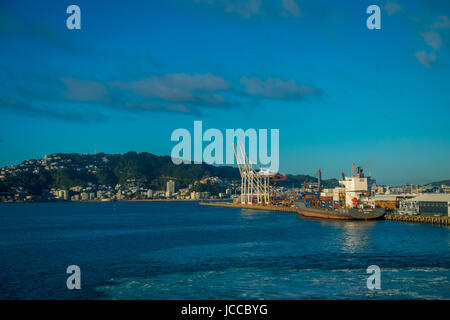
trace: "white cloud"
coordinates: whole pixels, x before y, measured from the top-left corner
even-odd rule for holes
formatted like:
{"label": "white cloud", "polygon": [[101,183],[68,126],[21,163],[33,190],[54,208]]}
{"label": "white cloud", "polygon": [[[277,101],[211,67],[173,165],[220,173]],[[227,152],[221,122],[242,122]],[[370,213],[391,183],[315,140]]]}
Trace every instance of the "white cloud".
{"label": "white cloud", "polygon": [[140,96],[146,98],[156,98],[168,101],[177,102],[189,102],[201,104],[225,105],[229,102],[216,92],[227,90],[231,85],[220,77],[209,73],[201,74],[196,73],[192,75],[184,73],[177,74],[169,74],[140,79],[141,80],[131,82],[115,81],[112,86],[131,91]]}
{"label": "white cloud", "polygon": [[432,53],[428,54],[424,51],[419,51],[414,54],[418,61],[426,67],[428,68],[432,66],[430,65],[436,61],[436,56]]}
{"label": "white cloud", "polygon": [[442,44],[442,40],[441,37],[438,32],[434,31],[425,31],[420,33],[427,45],[428,45],[434,49],[435,50],[439,50]]}
{"label": "white cloud", "polygon": [[61,79],[67,90],[66,94],[69,99],[79,101],[104,101],[108,95],[108,91],[105,86],[98,82],[89,80],[82,80],[69,77],[66,77]]}
{"label": "white cloud", "polygon": [[286,13],[291,16],[298,17],[300,16],[300,9],[298,5],[295,0],[282,0],[282,5],[285,10],[286,10],[285,15]]}
{"label": "white cloud", "polygon": [[447,17],[449,16],[439,16],[437,20],[431,27],[437,29],[445,29],[450,28],[450,19]]}
{"label": "white cloud", "polygon": [[209,5],[220,6],[223,8],[226,13],[231,13],[236,14],[244,18],[249,18],[254,15],[262,13],[260,12],[261,4],[261,0],[243,0],[239,1],[233,0],[194,0],[194,2],[200,3],[204,3]]}
{"label": "white cloud", "polygon": [[244,18],[250,18],[252,15],[257,14],[260,12],[261,1],[259,0],[252,0],[238,1],[226,0],[224,1],[225,7],[225,11],[231,13],[235,13],[239,15]]}
{"label": "white cloud", "polygon": [[258,95],[269,98],[280,99],[286,98],[291,99],[300,99],[308,95],[315,95],[319,94],[318,90],[312,87],[304,85],[298,85],[294,79],[291,79],[284,81],[278,78],[269,78],[265,80],[255,77],[250,78],[245,76],[241,78],[241,82],[246,88],[246,92],[251,95]]}
{"label": "white cloud", "polygon": [[385,5],[384,4],[384,9],[388,14],[390,16],[394,15],[394,14],[403,9],[403,7],[402,6],[398,4],[393,2],[387,1]]}
{"label": "white cloud", "polygon": [[259,0],[192,0],[195,2],[213,6],[222,10],[226,13],[238,15],[245,20],[257,16],[266,16],[289,17],[299,17],[301,13],[297,0],[279,0],[273,1],[265,0],[267,1]]}

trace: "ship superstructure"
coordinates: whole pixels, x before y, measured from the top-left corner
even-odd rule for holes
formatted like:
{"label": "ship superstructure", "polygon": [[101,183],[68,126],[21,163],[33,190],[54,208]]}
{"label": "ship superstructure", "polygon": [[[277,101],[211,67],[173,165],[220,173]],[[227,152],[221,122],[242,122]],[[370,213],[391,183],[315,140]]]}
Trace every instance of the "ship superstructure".
{"label": "ship superstructure", "polygon": [[351,174],[349,177],[345,177],[342,172],[342,180],[339,181],[339,184],[343,186],[345,190],[345,207],[349,208],[360,207],[375,207],[375,203],[371,197],[370,199],[370,189],[372,184],[374,180],[369,177],[365,177],[363,171],[362,167],[357,167],[355,174],[355,164],[353,164]]}

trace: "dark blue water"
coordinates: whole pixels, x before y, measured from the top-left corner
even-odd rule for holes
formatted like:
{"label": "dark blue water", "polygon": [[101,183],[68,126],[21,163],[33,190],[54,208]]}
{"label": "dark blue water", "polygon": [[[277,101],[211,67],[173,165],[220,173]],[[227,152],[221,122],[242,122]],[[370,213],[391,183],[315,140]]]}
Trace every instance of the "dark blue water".
{"label": "dark blue water", "polygon": [[[208,207],[189,202],[123,202],[119,203],[58,203],[0,204],[0,299],[9,299],[350,299],[450,299],[450,228],[440,226],[383,221],[367,222],[328,221],[303,218],[293,213],[283,213]],[[73,264],[81,267],[81,290],[67,290],[66,285],[66,267]],[[381,290],[369,291],[366,285],[368,265],[378,265],[381,269]]]}

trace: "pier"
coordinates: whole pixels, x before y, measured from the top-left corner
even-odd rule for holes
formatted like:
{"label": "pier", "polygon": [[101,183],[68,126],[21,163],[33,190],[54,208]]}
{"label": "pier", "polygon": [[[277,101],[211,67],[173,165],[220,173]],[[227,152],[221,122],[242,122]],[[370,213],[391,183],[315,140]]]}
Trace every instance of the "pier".
{"label": "pier", "polygon": [[396,221],[406,222],[423,223],[435,224],[444,225],[449,225],[449,220],[450,220],[448,216],[433,216],[411,215],[403,215],[392,213],[391,214],[387,214],[384,216],[385,220]]}

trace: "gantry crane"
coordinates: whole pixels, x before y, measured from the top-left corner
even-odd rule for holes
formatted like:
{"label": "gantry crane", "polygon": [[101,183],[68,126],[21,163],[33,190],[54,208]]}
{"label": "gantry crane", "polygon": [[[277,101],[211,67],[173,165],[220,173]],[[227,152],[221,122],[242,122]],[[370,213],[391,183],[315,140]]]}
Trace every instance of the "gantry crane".
{"label": "gantry crane", "polygon": [[266,170],[259,168],[259,171],[256,171],[253,166],[240,142],[238,142],[239,148],[233,143],[233,147],[241,178],[241,197],[240,195],[241,204],[253,204],[254,199],[257,204],[267,205],[270,201],[270,184],[269,186],[270,179],[280,176],[270,170]]}

